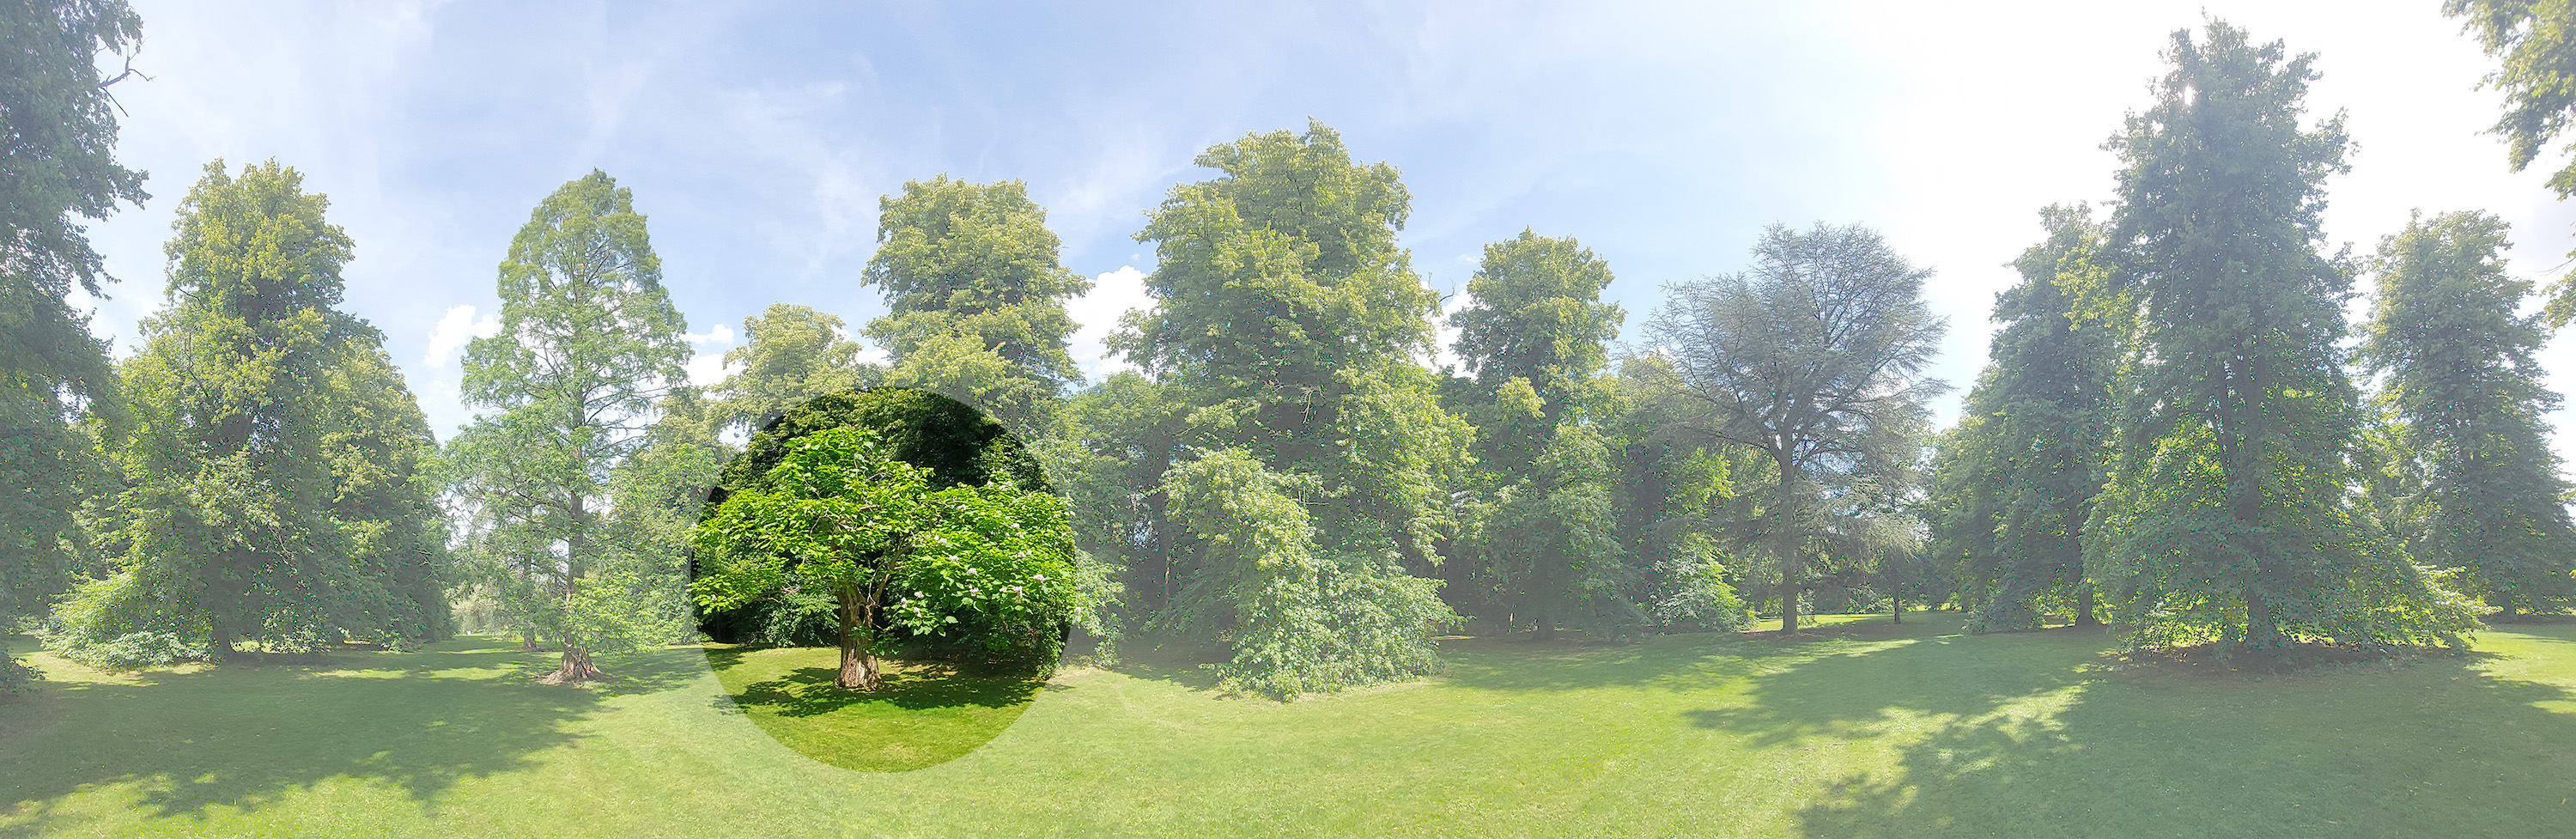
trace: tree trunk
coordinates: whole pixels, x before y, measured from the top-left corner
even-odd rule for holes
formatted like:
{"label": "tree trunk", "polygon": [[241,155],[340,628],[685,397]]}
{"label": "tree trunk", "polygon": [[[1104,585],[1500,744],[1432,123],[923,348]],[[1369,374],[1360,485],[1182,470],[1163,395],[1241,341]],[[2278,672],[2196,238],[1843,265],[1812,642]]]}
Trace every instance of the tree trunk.
{"label": "tree trunk", "polygon": [[2268,599],[2249,584],[2247,593],[2248,623],[2246,645],[2251,650],[2262,652],[2274,652],[2287,646],[2287,640],[2274,623],[2269,613]]}
{"label": "tree trunk", "polygon": [[1901,594],[1895,594],[1891,593],[1891,607],[1892,623],[1897,624],[1902,624],[1902,603]]}
{"label": "tree trunk", "polygon": [[534,652],[543,649],[539,643],[532,623],[523,626],[523,643],[519,651],[526,652]]}
{"label": "tree trunk", "polygon": [[856,586],[843,588],[838,594],[841,606],[839,639],[840,667],[835,686],[845,689],[860,691],[876,691],[882,686],[879,664],[872,651],[873,623],[875,604],[862,596]]}
{"label": "tree trunk", "polygon": [[2074,625],[2078,627],[2097,627],[2102,625],[2094,614],[2095,608],[2094,593],[2088,580],[2079,578],[2076,582],[2076,612]]}
{"label": "tree trunk", "polygon": [[1798,631],[1800,618],[1798,600],[1802,568],[1797,549],[1799,542],[1796,517],[1797,501],[1793,465],[1785,454],[1774,456],[1779,471],[1778,498],[1779,509],[1775,513],[1775,548],[1780,568],[1779,595],[1782,601],[1783,634],[1793,634]]}
{"label": "tree trunk", "polygon": [[610,676],[597,669],[588,648],[567,645],[564,650],[558,669],[540,678],[541,682],[548,684],[573,684],[612,680]]}

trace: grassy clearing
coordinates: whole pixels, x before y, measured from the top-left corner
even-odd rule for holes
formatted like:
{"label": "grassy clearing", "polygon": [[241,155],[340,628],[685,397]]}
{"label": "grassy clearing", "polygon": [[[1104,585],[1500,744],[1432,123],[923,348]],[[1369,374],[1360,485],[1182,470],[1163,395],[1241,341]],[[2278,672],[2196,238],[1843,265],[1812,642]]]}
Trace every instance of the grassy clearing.
{"label": "grassy clearing", "polygon": [[839,662],[838,648],[749,649],[710,644],[707,657],[725,691],[756,725],[791,749],[830,765],[862,771],[909,771],[936,765],[972,751],[1008,728],[1033,701],[1045,682],[1025,676],[985,675],[946,666],[886,661],[881,690],[863,694],[835,688]]}
{"label": "grassy clearing", "polygon": [[2477,655],[2327,668],[2289,676],[2212,678],[2112,665],[2104,634],[2063,630],[2011,636],[1959,636],[1957,620],[1932,615],[1895,628],[1876,618],[1791,641],[1680,635],[1626,648],[1465,639],[1446,645],[1451,672],[1437,679],[1285,704],[1219,697],[1155,670],[1063,672],[990,744],[918,772],[857,772],[822,764],[781,745],[732,705],[698,649],[673,649],[609,663],[629,680],[608,689],[549,688],[525,683],[546,661],[496,644],[462,643],[423,653],[345,654],[332,663],[113,676],[33,655],[48,680],[38,696],[0,708],[0,790],[19,803],[0,811],[0,835],[999,836],[2517,836],[2561,835],[2576,815],[2565,767],[2576,754],[2576,625],[2523,626],[2480,634]]}

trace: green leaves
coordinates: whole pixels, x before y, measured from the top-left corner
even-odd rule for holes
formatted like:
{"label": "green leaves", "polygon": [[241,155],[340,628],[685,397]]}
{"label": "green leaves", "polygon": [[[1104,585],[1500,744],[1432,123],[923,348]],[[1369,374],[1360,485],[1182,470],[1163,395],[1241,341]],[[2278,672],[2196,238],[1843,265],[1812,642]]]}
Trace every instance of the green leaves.
{"label": "green leaves", "polygon": [[433,444],[423,418],[371,326],[336,309],[350,239],[322,219],[327,200],[301,191],[301,175],[272,161],[228,174],[218,161],[189,192],[170,244],[170,306],[146,325],[147,345],[122,368],[134,410],[132,436],[119,442],[129,484],[114,510],[124,551],[109,574],[66,599],[55,644],[71,650],[110,649],[114,638],[160,631],[222,651],[245,636],[273,647],[307,646],[350,638],[396,644],[442,636],[446,625],[444,533],[425,472]]}
{"label": "green leaves", "polygon": [[2532,284],[2510,277],[2499,255],[2507,247],[2505,223],[2485,213],[2448,213],[2429,219],[2415,218],[2403,232],[2383,240],[2373,261],[2379,289],[2360,355],[2374,372],[2386,374],[2383,400],[2399,422],[2382,456],[2404,461],[2388,466],[2421,474],[2411,498],[2385,499],[2416,519],[2418,560],[2467,572],[2458,581],[2507,612],[2560,608],[2576,601],[2576,531],[2561,500],[2565,492],[2543,418],[2560,400],[2544,388],[2534,354],[2546,337],[2539,318],[2516,313]]}
{"label": "green leaves", "polygon": [[[896,460],[877,432],[857,427],[836,427],[798,436],[755,488],[733,493],[697,529],[695,539],[702,570],[690,587],[700,606],[712,611],[738,608],[790,586],[838,592],[879,607],[886,625],[913,635],[963,638],[997,651],[1038,646],[1051,652],[1055,632],[1073,611],[1075,575],[1071,532],[1061,500],[1048,493],[1023,489],[1008,481],[931,490],[930,470]],[[863,639],[875,639],[877,626],[848,624]]]}
{"label": "green leaves", "polygon": [[[485,584],[502,594],[516,616],[565,641],[567,678],[587,678],[587,652],[595,644],[624,644],[653,633],[630,631],[631,616],[660,614],[666,637],[678,634],[679,619],[656,593],[678,588],[676,560],[641,562],[605,540],[612,477],[648,443],[655,402],[685,383],[684,321],[668,299],[642,214],[634,213],[631,193],[597,170],[558,188],[534,209],[499,267],[497,285],[502,301],[499,333],[470,343],[464,356],[463,402],[488,409],[450,445],[461,492],[477,511],[475,550],[484,556]],[[589,579],[611,570],[625,581]],[[580,594],[591,581],[603,585],[596,593]]]}
{"label": "green leaves", "polygon": [[981,406],[1019,433],[1033,435],[1043,428],[1065,386],[1082,378],[1065,345],[1074,328],[1063,303],[1091,287],[1089,281],[1059,264],[1060,240],[1044,226],[1045,212],[1027,198],[1025,185],[1015,180],[982,185],[942,177],[905,183],[904,195],[882,198],[878,250],[866,267],[865,282],[885,289],[890,313],[868,324],[866,333],[886,345],[894,359],[886,383],[931,389]]}
{"label": "green leaves", "polygon": [[2156,85],[2157,102],[2109,144],[2123,159],[2120,202],[2109,224],[2103,258],[2114,268],[2094,299],[2127,299],[2137,306],[2119,449],[2085,535],[2088,566],[2113,585],[2136,642],[2159,644],[2218,640],[2224,648],[2276,649],[2303,637],[2363,645],[2453,640],[2474,621],[2409,563],[2401,550],[2349,499],[2363,418],[2336,343],[2344,333],[2342,301],[2349,292],[2350,267],[2318,253],[2324,176],[2342,171],[2346,140],[2339,115],[2303,129],[2299,122],[2311,57],[2288,57],[2278,43],[2256,46],[2242,30],[2212,21],[2203,44],[2175,32],[2172,71]]}

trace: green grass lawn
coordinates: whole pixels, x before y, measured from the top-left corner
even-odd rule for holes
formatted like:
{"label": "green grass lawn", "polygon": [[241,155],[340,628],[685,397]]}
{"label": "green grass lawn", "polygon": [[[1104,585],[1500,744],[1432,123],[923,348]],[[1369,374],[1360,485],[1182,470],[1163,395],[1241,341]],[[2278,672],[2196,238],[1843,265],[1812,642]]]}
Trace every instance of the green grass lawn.
{"label": "green grass lawn", "polygon": [[[1445,677],[1284,704],[1211,695],[1195,677],[1090,670],[1059,673],[991,743],[915,772],[864,772],[829,766],[778,743],[690,647],[606,662],[626,680],[603,690],[529,684],[547,660],[492,641],[464,641],[421,653],[342,654],[333,664],[243,666],[116,676],[33,655],[47,679],[38,693],[0,711],[0,836],[1339,836],[2244,836],[2533,837],[2576,831],[2576,624],[2481,632],[2475,655],[2341,666],[2257,680],[2116,665],[2098,631],[1963,637],[1954,616],[1920,616],[1897,628],[1876,617],[1797,641],[1678,635],[1624,648],[1483,640],[1449,641]],[[807,665],[746,655],[731,667],[752,687]]]}
{"label": "green grass lawn", "polygon": [[934,766],[974,750],[1010,727],[1041,691],[1044,681],[1026,676],[980,674],[951,667],[887,661],[880,690],[864,694],[834,687],[840,661],[838,648],[749,649],[709,644],[708,657],[723,688],[758,727],[792,749],[829,765],[865,771],[908,771]]}

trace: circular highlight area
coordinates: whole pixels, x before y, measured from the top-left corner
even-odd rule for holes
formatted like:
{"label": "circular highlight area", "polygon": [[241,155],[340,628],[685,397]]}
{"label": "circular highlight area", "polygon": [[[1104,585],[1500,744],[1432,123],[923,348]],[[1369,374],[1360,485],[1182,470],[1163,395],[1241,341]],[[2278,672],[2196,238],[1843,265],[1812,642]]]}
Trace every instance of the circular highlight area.
{"label": "circular highlight area", "polygon": [[826,764],[862,771],[904,771],[936,765],[972,751],[1008,728],[1040,693],[1062,650],[1074,605],[1073,541],[1066,507],[1026,448],[998,422],[962,402],[915,388],[880,388],[832,393],[801,404],[764,426],[720,475],[696,528],[691,588],[711,665],[733,707],[783,745]]}

